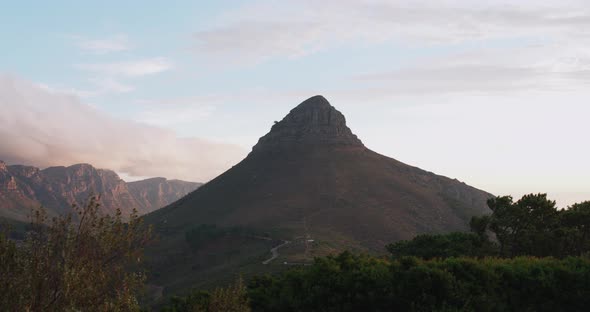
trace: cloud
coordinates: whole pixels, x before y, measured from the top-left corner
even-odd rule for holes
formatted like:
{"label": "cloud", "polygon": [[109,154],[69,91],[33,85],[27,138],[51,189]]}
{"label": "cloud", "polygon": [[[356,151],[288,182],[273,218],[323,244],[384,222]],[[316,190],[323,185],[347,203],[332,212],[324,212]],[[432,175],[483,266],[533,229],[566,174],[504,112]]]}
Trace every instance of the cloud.
{"label": "cloud", "polygon": [[219,143],[197,138],[179,138],[171,131],[135,122],[116,119],[81,102],[75,96],[52,92],[37,85],[20,79],[0,75],[0,158],[10,163],[28,164],[43,167],[58,165],[66,165],[83,162],[92,164],[98,167],[111,169],[129,176],[160,176],[195,181],[207,181],[227,169],[245,155],[246,151],[233,145]]}
{"label": "cloud", "polygon": [[43,83],[36,85],[41,88],[52,93],[58,93],[66,95],[73,95],[83,99],[91,98],[107,94],[125,93],[130,92],[135,90],[135,87],[121,82],[112,78],[104,77],[106,78],[92,78],[88,79],[89,83],[93,86],[92,90],[86,89],[86,90],[62,86],[60,85],[51,85]]}
{"label": "cloud", "polygon": [[447,57],[427,59],[420,64],[411,64],[399,69],[352,76],[355,81],[370,84],[386,85],[389,93],[396,94],[417,95],[421,96],[440,93],[463,93],[480,92],[489,94],[533,90],[543,90],[566,91],[578,88],[586,88],[590,80],[590,72],[587,68],[587,64],[583,64],[579,61],[573,64],[567,60],[556,59],[553,63],[541,64],[534,61],[541,60],[525,50],[521,48],[510,51],[504,51],[507,55],[512,53],[528,56],[529,62],[514,59],[502,60],[500,56],[496,55],[489,57],[490,51],[480,51],[470,54],[458,54]]}
{"label": "cloud", "polygon": [[94,97],[98,93],[95,91],[85,90],[76,88],[59,86],[51,85],[43,83],[39,83],[35,85],[41,89],[53,93],[59,93],[69,95],[73,95],[82,98]]}
{"label": "cloud", "polygon": [[89,81],[95,85],[98,90],[95,92],[96,94],[119,93],[125,93],[130,92],[135,90],[135,87],[123,83],[112,78],[93,78]]}
{"label": "cloud", "polygon": [[167,71],[173,68],[173,62],[163,57],[157,57],[155,58],[151,58],[133,61],[122,62],[104,63],[78,64],[74,66],[78,69],[104,75],[130,77],[137,77],[156,74]]}
{"label": "cloud", "polygon": [[161,101],[141,101],[137,103],[147,108],[137,115],[135,119],[136,121],[157,126],[168,127],[172,126],[198,122],[203,120],[211,116],[215,109],[211,102],[205,99],[194,97],[196,98],[176,99]]}
{"label": "cloud", "polygon": [[199,55],[220,61],[221,63],[248,64],[263,62],[271,59],[299,57],[348,43],[362,43],[369,45],[391,42],[409,45],[432,46],[511,38],[516,40],[524,38],[535,38],[555,43],[573,42],[578,47],[588,46],[589,40],[585,31],[590,25],[590,6],[584,1],[546,1],[541,4],[535,1],[519,1],[517,6],[513,1],[495,1],[491,3],[468,1],[399,1],[369,0],[283,1],[279,4],[270,0],[252,2],[218,18],[215,26],[194,33],[195,50]]}
{"label": "cloud", "polygon": [[76,42],[76,44],[80,49],[96,54],[105,54],[109,53],[125,51],[130,50],[132,46],[129,40],[126,35],[119,34],[107,38],[95,39],[90,39],[79,36],[75,36],[73,37]]}

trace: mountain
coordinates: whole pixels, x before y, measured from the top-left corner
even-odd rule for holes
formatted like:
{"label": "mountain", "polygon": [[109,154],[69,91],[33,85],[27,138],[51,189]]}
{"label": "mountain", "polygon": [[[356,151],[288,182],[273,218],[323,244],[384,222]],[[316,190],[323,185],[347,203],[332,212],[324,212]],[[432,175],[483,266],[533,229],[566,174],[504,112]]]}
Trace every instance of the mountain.
{"label": "mountain", "polygon": [[0,160],[0,216],[21,221],[27,221],[31,209],[43,206],[50,215],[62,214],[70,209],[72,203],[83,204],[91,194],[101,195],[101,209],[106,212],[113,213],[116,208],[121,208],[123,215],[127,215],[135,208],[141,214],[145,214],[169,204],[196,189],[201,184],[197,183],[157,178],[128,183],[124,181],[114,172],[109,170],[97,169],[88,164],[79,164],[67,167],[52,167],[41,170],[30,166],[14,165],[8,166]]}
{"label": "mountain", "polygon": [[138,203],[140,207],[145,207],[144,211],[152,211],[170,204],[188,194],[198,188],[201,184],[199,183],[187,182],[179,180],[169,180],[160,177],[137,181],[127,183],[128,188],[132,195]]}
{"label": "mountain", "polygon": [[[245,258],[252,264],[271,256],[252,235],[249,242],[258,247],[252,248],[247,259],[245,250],[236,251],[235,246],[225,248],[219,238],[212,237],[212,245],[189,249],[188,232],[200,225],[214,225],[219,228],[246,228],[255,233],[263,233],[277,245],[282,241],[291,242],[280,249],[281,256],[275,263],[311,261],[311,257],[348,249],[382,253],[386,244],[403,239],[409,239],[420,233],[438,233],[467,230],[471,216],[489,213],[486,202],[492,195],[455,180],[408,165],[370,150],[348,128],[345,117],[322,96],[315,96],[298,105],[281,121],[273,125],[269,133],[261,138],[246,158],[221,175],[182,199],[147,216],[147,220],[155,225],[164,238],[156,248],[161,256],[154,263],[158,276],[172,275],[174,278],[156,278],[154,282],[170,287],[170,292],[179,289],[184,279],[186,288],[219,272],[244,267]],[[221,254],[232,255],[236,253],[240,256],[218,258],[221,263],[203,262],[203,258]],[[243,236],[239,247],[249,244]]]}

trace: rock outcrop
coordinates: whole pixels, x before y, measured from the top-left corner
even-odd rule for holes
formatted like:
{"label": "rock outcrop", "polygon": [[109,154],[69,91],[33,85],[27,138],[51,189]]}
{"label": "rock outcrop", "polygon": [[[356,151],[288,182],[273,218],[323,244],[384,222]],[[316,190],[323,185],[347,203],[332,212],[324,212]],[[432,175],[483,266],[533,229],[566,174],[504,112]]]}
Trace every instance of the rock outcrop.
{"label": "rock outcrop", "polygon": [[253,153],[264,152],[273,152],[286,151],[304,148],[311,148],[319,146],[325,147],[334,146],[364,148],[363,144],[352,132],[346,124],[345,116],[337,110],[322,96],[318,95],[306,100],[295,108],[282,120],[273,125],[270,132],[266,135],[260,138],[258,143],[253,148]]}
{"label": "rock outcrop", "polygon": [[95,168],[88,164],[79,164],[67,167],[52,167],[42,170],[36,167],[17,165],[7,166],[4,162],[0,162],[0,216],[6,217],[26,222],[31,209],[43,206],[50,215],[57,215],[69,211],[72,204],[83,204],[92,195],[100,195],[101,210],[108,213],[114,213],[117,208],[121,209],[124,215],[128,215],[134,208],[141,215],[155,210],[173,202],[197,188],[201,184],[174,180],[167,180],[163,178],[149,179],[147,181],[157,180],[159,186],[155,188],[149,186],[153,183],[140,181],[127,183],[120,178],[114,171]]}

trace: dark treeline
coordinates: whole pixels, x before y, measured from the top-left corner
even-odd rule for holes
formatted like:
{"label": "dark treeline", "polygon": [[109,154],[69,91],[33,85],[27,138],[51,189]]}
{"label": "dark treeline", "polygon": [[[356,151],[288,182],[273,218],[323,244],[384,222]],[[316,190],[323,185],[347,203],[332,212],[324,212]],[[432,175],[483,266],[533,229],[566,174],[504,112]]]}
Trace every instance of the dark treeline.
{"label": "dark treeline", "polygon": [[561,260],[550,258],[521,257],[509,259],[491,258],[478,260],[473,258],[456,258],[425,260],[409,257],[388,260],[344,252],[340,255],[317,259],[311,267],[296,269],[275,277],[268,276],[256,278],[250,282],[248,292],[253,311],[586,311],[590,301],[590,260],[582,257],[568,258]]}
{"label": "dark treeline", "polygon": [[394,256],[415,256],[427,259],[438,257],[442,258],[463,256],[474,257],[492,256],[497,257],[513,257],[520,256],[551,257],[562,258],[570,256],[581,256],[590,253],[590,201],[573,205],[563,210],[558,209],[555,202],[548,199],[546,194],[531,194],[524,196],[516,202],[509,196],[490,199],[488,204],[492,211],[491,215],[471,218],[471,233],[453,233],[442,235],[420,235],[410,241],[401,241],[387,246],[388,251]]}

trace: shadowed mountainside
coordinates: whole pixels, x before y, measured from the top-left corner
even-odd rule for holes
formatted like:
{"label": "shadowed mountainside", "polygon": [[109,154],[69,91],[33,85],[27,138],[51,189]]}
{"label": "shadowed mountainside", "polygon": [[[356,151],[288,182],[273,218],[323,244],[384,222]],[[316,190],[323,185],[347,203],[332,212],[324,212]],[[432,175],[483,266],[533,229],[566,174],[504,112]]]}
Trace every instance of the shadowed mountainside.
{"label": "shadowed mountainside", "polygon": [[[284,252],[295,261],[308,261],[313,256],[349,249],[383,252],[386,244],[396,240],[409,239],[420,233],[438,233],[467,230],[470,217],[489,213],[486,202],[492,195],[461,182],[410,166],[370,150],[347,127],[345,117],[320,95],[305,101],[295,108],[281,121],[274,125],[269,133],[262,137],[245,159],[218,177],[182,199],[147,216],[147,221],[154,224],[164,238],[156,248],[163,258],[169,251],[174,255],[160,263],[178,266],[175,272],[180,273],[183,264],[169,258],[183,258],[188,266],[202,251],[188,251],[182,238],[188,230],[199,224],[214,224],[221,227],[241,226],[269,234],[273,239],[306,241],[292,244]],[[202,265],[193,271],[206,270],[208,265]],[[171,280],[157,280],[164,285]],[[268,256],[266,250],[259,258]]]}

